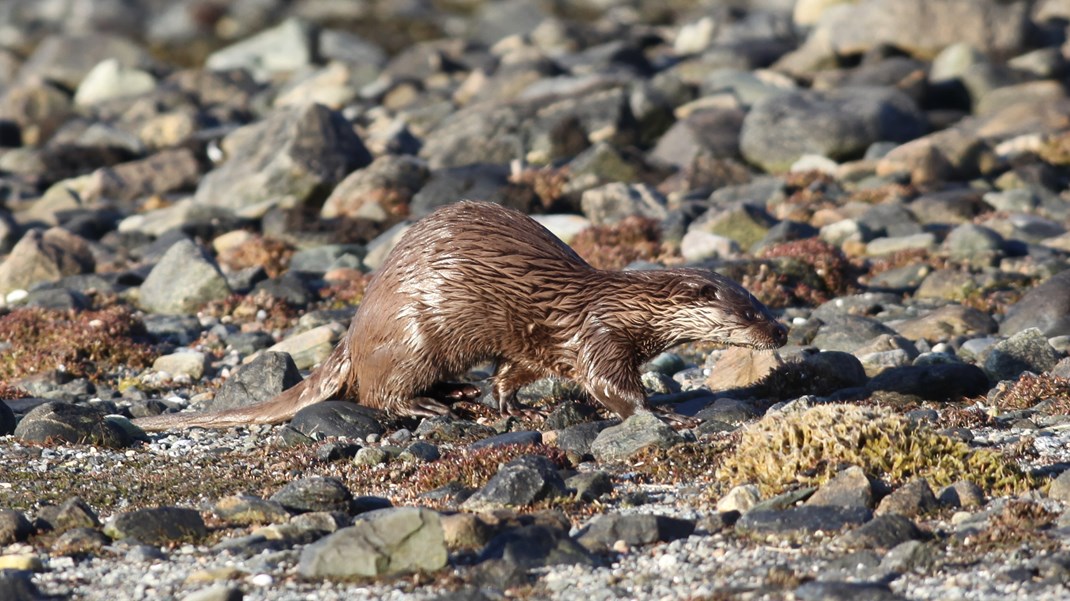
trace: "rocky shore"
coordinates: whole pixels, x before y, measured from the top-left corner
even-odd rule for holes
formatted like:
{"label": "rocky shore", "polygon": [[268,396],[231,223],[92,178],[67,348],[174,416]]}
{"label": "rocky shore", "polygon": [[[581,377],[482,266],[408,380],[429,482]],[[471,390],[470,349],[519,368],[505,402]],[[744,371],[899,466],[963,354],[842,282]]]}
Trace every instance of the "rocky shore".
{"label": "rocky shore", "polygon": [[[1063,599],[1070,596],[1070,68],[1070,3],[1063,0],[774,0],[634,2],[236,0],[11,2],[0,8],[0,600],[497,599]],[[642,368],[650,403],[696,417],[699,425],[676,431],[649,413],[619,422],[569,382],[540,381],[520,393],[547,418],[501,418],[491,405],[488,364],[468,374],[488,394],[435,419],[393,419],[342,400],[310,406],[286,425],[146,434],[130,420],[164,412],[223,409],[262,401],[295,384],[330,353],[358,307],[369,277],[411,222],[462,198],[488,200],[530,213],[597,268],[638,269],[686,265],[717,270],[746,286],[790,327],[788,345],[776,353],[693,343],[658,356]]]}

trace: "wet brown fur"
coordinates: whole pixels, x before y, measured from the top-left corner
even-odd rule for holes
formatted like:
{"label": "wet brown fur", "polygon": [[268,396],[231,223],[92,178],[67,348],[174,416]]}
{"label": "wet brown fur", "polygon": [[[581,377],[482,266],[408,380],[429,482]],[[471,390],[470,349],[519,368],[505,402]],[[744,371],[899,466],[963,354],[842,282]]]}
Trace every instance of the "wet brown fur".
{"label": "wet brown fur", "polygon": [[705,270],[604,271],[593,268],[541,225],[524,214],[489,203],[465,201],[446,206],[410,227],[371,281],[346,336],[325,362],[304,381],[264,403],[221,412],[168,414],[134,420],[146,431],[194,427],[222,427],[286,421],[302,408],[333,397],[351,398],[363,405],[397,415],[433,415],[447,412],[449,408],[426,395],[437,385],[483,361],[496,360],[498,365],[492,388],[503,413],[518,412],[515,396],[519,387],[545,376],[567,377],[580,383],[592,397],[623,418],[647,406],[638,368],[645,360],[676,344],[697,340],[714,340],[760,348],[781,347],[787,332],[753,296],[725,277]]}

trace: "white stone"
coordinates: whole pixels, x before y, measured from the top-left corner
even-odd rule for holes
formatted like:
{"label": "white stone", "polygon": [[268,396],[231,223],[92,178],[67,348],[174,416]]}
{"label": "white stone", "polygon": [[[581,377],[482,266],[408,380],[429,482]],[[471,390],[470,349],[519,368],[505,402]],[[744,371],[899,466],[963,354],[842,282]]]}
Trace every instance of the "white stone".
{"label": "white stone", "polygon": [[793,173],[816,171],[830,175],[835,176],[839,167],[837,162],[825,156],[816,154],[805,154],[798,159],[791,165],[790,170]]}
{"label": "white stone", "polygon": [[926,250],[933,250],[936,244],[935,237],[932,233],[922,233],[902,236],[878,238],[867,244],[866,250],[866,254],[870,256],[875,256],[889,254],[902,251],[919,249]]}
{"label": "white stone", "polygon": [[711,17],[707,16],[682,26],[675,38],[673,48],[675,53],[681,55],[700,53],[711,44],[716,27],[715,21]]}
{"label": "white stone", "polygon": [[738,243],[726,237],[696,229],[692,229],[687,232],[681,241],[681,253],[684,259],[689,262],[697,262],[709,259],[736,256],[741,252]]}
{"label": "white stone", "polygon": [[110,99],[147,93],[155,88],[156,80],[150,73],[134,68],[124,67],[115,59],[107,59],[97,64],[82,80],[74,97],[74,104],[81,106],[88,106]]}
{"label": "white stone", "polygon": [[7,293],[4,299],[5,304],[12,305],[20,303],[28,297],[28,291],[24,289],[16,289]]}
{"label": "white stone", "polygon": [[830,7],[851,2],[853,0],[798,0],[794,6],[793,15],[793,20],[796,26],[810,26],[816,24],[820,19],[823,13]]}
{"label": "white stone", "polygon": [[577,234],[591,226],[591,222],[584,217],[578,215],[566,214],[551,214],[547,215],[534,215],[531,217],[538,222],[567,244],[572,242]]}
{"label": "white stone", "polygon": [[[326,359],[347,328],[341,324],[332,322],[285,339],[269,348],[268,351],[289,353],[299,369],[309,369]],[[246,363],[252,361],[259,354],[254,354],[246,359]]]}
{"label": "white stone", "polygon": [[933,60],[929,74],[929,82],[934,83],[950,81],[958,79],[972,66],[986,61],[984,54],[969,44],[962,42],[945,47]]}
{"label": "white stone", "polygon": [[757,486],[752,484],[745,484],[733,488],[723,497],[718,501],[716,506],[718,511],[722,513],[733,511],[743,513],[755,506],[761,499],[760,492]]}
{"label": "white stone", "polygon": [[839,246],[848,241],[862,241],[863,237],[862,229],[859,223],[852,219],[844,219],[821,227],[819,234],[820,239],[833,245]]}
{"label": "white stone", "polygon": [[205,353],[196,351],[182,351],[158,357],[153,364],[153,369],[159,372],[166,372],[173,376],[185,375],[195,380],[199,379],[204,375],[207,359]]}
{"label": "white stone", "polygon": [[206,62],[206,68],[213,70],[224,70],[243,68],[249,70],[257,81],[268,81],[274,74],[287,73],[311,63],[313,58],[309,31],[307,25],[296,19],[289,19],[274,28],[266,30],[218,51],[209,56]]}

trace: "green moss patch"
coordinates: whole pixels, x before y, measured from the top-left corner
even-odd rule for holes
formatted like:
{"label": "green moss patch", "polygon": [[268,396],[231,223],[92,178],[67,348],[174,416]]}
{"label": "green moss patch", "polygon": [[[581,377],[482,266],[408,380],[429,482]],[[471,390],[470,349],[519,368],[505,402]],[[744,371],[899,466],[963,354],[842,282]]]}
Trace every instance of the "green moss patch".
{"label": "green moss patch", "polygon": [[947,437],[885,409],[832,404],[815,407],[802,412],[769,416],[744,431],[735,452],[726,459],[718,475],[732,484],[755,483],[767,494],[778,493],[794,485],[821,485],[845,465],[858,465],[870,476],[897,483],[918,477],[926,478],[934,487],[945,486],[959,480],[970,480],[991,493],[1013,493],[1035,488],[1037,483],[1001,454],[990,449],[975,449],[963,442]]}

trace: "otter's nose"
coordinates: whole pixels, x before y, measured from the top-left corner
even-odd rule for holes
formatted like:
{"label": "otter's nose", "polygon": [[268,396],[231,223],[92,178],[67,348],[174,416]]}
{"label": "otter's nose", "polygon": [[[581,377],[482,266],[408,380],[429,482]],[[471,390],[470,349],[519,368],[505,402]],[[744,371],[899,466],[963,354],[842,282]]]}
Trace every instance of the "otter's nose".
{"label": "otter's nose", "polygon": [[781,323],[775,322],[770,335],[778,347],[783,345],[787,342],[788,332],[788,328]]}

